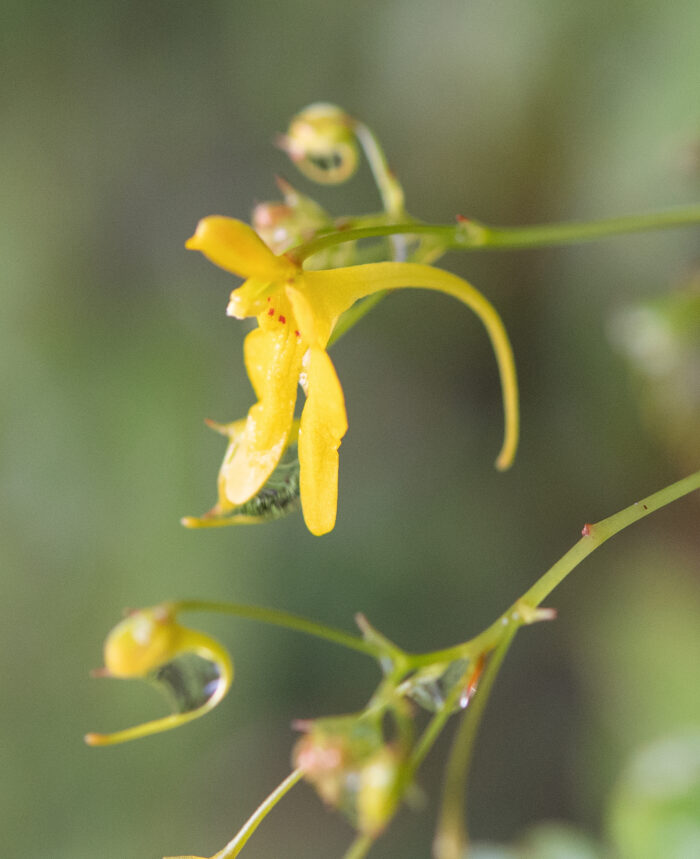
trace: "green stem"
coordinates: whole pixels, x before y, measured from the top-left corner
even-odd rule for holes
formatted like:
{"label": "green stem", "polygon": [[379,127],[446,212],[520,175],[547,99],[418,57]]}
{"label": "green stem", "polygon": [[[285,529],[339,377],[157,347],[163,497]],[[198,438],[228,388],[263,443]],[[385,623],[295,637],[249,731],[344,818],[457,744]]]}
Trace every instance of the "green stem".
{"label": "green stem", "polygon": [[172,603],[175,611],[201,611],[222,613],[285,628],[320,638],[378,659],[387,654],[375,644],[337,629],[284,611],[239,603],[229,603],[194,600],[183,600]]}
{"label": "green stem", "polygon": [[383,148],[370,128],[360,121],[355,120],[353,124],[353,130],[363,148],[366,157],[381,196],[383,208],[391,216],[396,219],[405,217],[403,189],[389,167]]}
{"label": "green stem", "polygon": [[464,812],[466,801],[466,787],[475,740],[495,679],[520,624],[513,622],[508,627],[490,658],[479,682],[473,701],[469,704],[455,737],[447,765],[441,810],[433,850],[435,859],[458,859],[462,858],[468,840]]}
{"label": "green stem", "polygon": [[584,525],[582,538],[524,594],[518,602],[527,606],[538,607],[557,585],[586,557],[603,543],[623,529],[661,508],[691,492],[700,489],[700,470],[672,484],[633,504],[621,511],[595,524]]}
{"label": "green stem", "polygon": [[576,567],[584,559],[603,543],[623,529],[674,501],[700,488],[700,470],[633,504],[619,512],[595,524],[584,525],[584,536],[499,618],[490,626],[476,637],[460,645],[424,654],[405,654],[412,669],[439,662],[449,662],[461,658],[474,658],[480,654],[492,650],[501,640],[506,624],[512,619],[528,621],[524,615],[538,607],[549,595]]}
{"label": "green stem", "polygon": [[300,261],[322,250],[344,242],[376,237],[401,234],[414,235],[431,235],[442,241],[445,250],[506,250],[571,244],[595,240],[616,235],[700,224],[700,204],[643,214],[618,217],[582,222],[544,224],[522,227],[494,227],[470,220],[462,220],[456,225],[433,225],[417,222],[372,226],[330,233],[298,246],[290,252],[294,259]]}
{"label": "green stem", "polygon": [[211,859],[234,859],[241,851],[249,839],[262,821],[272,809],[289,791],[295,785],[300,781],[304,774],[302,768],[297,768],[265,799],[231,841],[220,851],[215,854]]}
{"label": "green stem", "polygon": [[368,835],[361,835],[363,834],[357,836],[344,856],[343,859],[364,859],[371,848],[375,839]]}

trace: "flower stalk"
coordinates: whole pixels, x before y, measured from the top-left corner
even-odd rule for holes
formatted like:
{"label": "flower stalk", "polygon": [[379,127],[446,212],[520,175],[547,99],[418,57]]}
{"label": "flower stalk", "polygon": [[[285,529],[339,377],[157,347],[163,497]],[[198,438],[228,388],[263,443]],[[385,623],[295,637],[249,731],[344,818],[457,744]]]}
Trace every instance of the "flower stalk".
{"label": "flower stalk", "polygon": [[472,251],[529,249],[583,243],[619,235],[696,225],[700,224],[700,204],[647,213],[578,222],[543,224],[520,227],[507,227],[489,226],[475,220],[460,218],[456,225],[444,224],[431,225],[419,221],[358,227],[326,234],[291,249],[288,253],[296,262],[302,262],[320,251],[345,242],[394,235],[430,236],[441,244],[443,252],[450,250]]}

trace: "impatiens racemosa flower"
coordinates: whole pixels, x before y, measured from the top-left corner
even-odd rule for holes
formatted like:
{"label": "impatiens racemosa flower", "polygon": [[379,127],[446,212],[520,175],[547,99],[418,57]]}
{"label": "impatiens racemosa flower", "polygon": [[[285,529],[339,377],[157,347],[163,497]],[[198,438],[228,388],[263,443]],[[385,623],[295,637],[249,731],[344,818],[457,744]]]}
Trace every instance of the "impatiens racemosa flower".
{"label": "impatiens racemosa flower", "polygon": [[90,745],[110,745],[168,730],[203,715],[217,705],[227,693],[233,678],[233,665],[227,652],[217,641],[201,632],[180,625],[176,620],[177,608],[175,604],[165,603],[154,607],[132,612],[109,633],[104,646],[105,667],[94,672],[95,676],[122,678],[139,678],[150,680],[168,694],[176,712],[165,717],[110,734],[89,733],[84,739]]}
{"label": "impatiens racemosa flower", "polygon": [[497,357],[503,391],[506,429],[504,443],[495,465],[502,470],[511,465],[518,441],[518,402],[516,377],[511,347],[501,319],[489,301],[467,282],[453,274],[423,264],[386,262],[307,272],[289,256],[276,256],[247,224],[229,217],[211,216],[201,220],[194,235],[185,243],[188,248],[200,251],[215,264],[247,280],[232,292],[226,313],[239,319],[256,316],[259,327],[247,335],[244,347],[245,365],[257,398],[233,451],[219,473],[226,499],[233,505],[242,505],[257,494],[274,471],[290,440],[299,383],[306,395],[298,436],[301,502],[307,528],[318,536],[333,529],[337,508],[338,448],[348,427],[342,388],[326,348],[338,318],[358,300],[379,291],[410,287],[437,290],[453,296],[475,311],[486,327]]}

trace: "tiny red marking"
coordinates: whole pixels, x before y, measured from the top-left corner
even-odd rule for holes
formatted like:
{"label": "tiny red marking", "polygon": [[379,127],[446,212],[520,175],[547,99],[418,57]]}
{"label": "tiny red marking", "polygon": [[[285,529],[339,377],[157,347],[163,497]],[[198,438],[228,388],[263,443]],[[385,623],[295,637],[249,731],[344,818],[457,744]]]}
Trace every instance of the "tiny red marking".
{"label": "tiny red marking", "polygon": [[271,300],[271,296],[268,296],[267,298],[267,302],[270,302]]}
{"label": "tiny red marking", "polygon": [[472,220],[471,219],[467,217],[460,214],[457,214],[456,219],[458,223],[468,223]]}
{"label": "tiny red marking", "polygon": [[278,318],[280,323],[282,323],[282,324],[286,323],[286,318],[282,315],[281,314]]}
{"label": "tiny red marking", "polygon": [[270,316],[274,316],[275,310],[274,312],[274,308],[271,307],[268,311],[268,315]]}
{"label": "tiny red marking", "polygon": [[300,332],[298,330],[294,330],[296,331],[294,332],[297,337],[300,337]]}
{"label": "tiny red marking", "polygon": [[583,526],[581,533],[583,537],[588,536],[591,534],[591,528],[592,528],[591,524],[587,523]]}

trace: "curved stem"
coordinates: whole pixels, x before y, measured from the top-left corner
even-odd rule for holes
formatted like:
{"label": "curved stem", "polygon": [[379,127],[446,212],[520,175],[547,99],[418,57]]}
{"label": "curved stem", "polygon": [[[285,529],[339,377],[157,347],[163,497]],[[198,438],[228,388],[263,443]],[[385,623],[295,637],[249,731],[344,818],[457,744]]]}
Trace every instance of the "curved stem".
{"label": "curved stem", "polygon": [[344,856],[343,859],[364,859],[371,848],[375,839],[368,835],[361,835],[363,834],[357,836]]}
{"label": "curved stem", "polygon": [[304,777],[302,768],[297,768],[266,798],[246,822],[233,839],[220,851],[215,854],[211,859],[234,859],[241,851],[249,839],[262,821],[272,809],[291,789],[295,785]]}
{"label": "curved stem", "polygon": [[394,218],[405,217],[403,189],[389,167],[385,154],[377,138],[370,128],[360,121],[355,120],[353,124],[353,130],[361,144],[380,193],[384,210]]}
{"label": "curved stem", "polygon": [[462,250],[503,250],[531,248],[580,243],[617,235],[700,224],[700,204],[643,214],[569,223],[544,224],[522,227],[492,227],[473,220],[462,219],[455,225],[433,225],[417,222],[372,226],[330,233],[298,246],[289,252],[295,260],[301,261],[319,251],[344,242],[382,236],[402,234],[413,235],[429,234],[442,241],[445,249]]}
{"label": "curved stem", "polygon": [[176,611],[200,611],[222,613],[285,628],[320,638],[378,659],[385,654],[378,646],[361,638],[284,611],[239,603],[229,603],[195,600],[183,600],[172,603]]}

